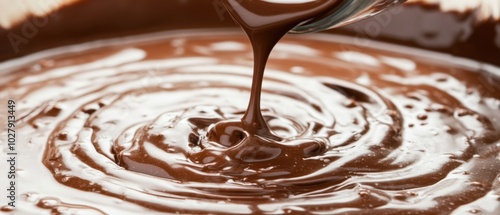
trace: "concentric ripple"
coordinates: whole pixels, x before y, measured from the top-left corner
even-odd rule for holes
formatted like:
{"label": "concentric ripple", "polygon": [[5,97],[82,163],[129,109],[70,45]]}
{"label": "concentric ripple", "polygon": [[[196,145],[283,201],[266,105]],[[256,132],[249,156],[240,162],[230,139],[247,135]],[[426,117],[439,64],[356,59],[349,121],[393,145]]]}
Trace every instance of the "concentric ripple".
{"label": "concentric ripple", "polygon": [[262,106],[264,117],[279,140],[258,139],[249,141],[250,136],[242,130],[217,130],[216,123],[238,123],[244,113],[248,101],[252,70],[251,48],[242,35],[227,32],[223,34],[174,34],[151,41],[96,49],[47,59],[15,69],[5,75],[9,87],[1,86],[0,98],[13,97],[18,103],[20,142],[26,142],[22,147],[20,186],[23,196],[22,207],[41,214],[48,209],[57,214],[69,211],[93,214],[181,213],[200,214],[342,214],[369,212],[374,214],[405,213],[425,214],[499,210],[500,181],[500,81],[489,72],[443,63],[447,59],[436,54],[429,56],[438,60],[342,44],[322,36],[285,38],[273,51],[265,76]]}

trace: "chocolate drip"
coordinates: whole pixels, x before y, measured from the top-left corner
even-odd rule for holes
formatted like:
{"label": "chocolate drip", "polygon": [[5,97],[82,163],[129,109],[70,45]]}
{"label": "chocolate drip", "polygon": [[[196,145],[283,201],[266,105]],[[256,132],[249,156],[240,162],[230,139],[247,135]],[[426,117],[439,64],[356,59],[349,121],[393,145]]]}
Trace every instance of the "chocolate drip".
{"label": "chocolate drip", "polygon": [[[440,55],[414,56],[415,50],[401,49],[408,53],[391,52],[348,45],[349,39],[322,35],[284,38],[276,47],[268,62],[262,97],[262,116],[269,128],[281,141],[255,135],[252,144],[243,139],[251,136],[241,127],[252,80],[252,47],[244,36],[234,32],[207,33],[195,32],[189,34],[168,33],[164,38],[142,43],[112,46],[60,56],[47,57],[41,62],[34,62],[6,74],[0,89],[18,102],[18,127],[20,147],[23,173],[18,180],[22,199],[16,212],[34,214],[47,210],[101,211],[107,214],[164,213],[226,214],[321,213],[335,214],[369,212],[374,214],[401,213],[427,214],[472,211],[495,212],[491,208],[483,207],[497,202],[499,168],[500,93],[498,77],[483,68],[454,65],[455,60]],[[227,131],[212,125],[236,122],[236,127],[226,126]],[[233,128],[236,135],[223,136]],[[43,187],[32,181],[37,177]],[[43,165],[32,158],[42,159]],[[221,137],[217,141],[207,137]]]}
{"label": "chocolate drip", "polygon": [[[249,133],[249,137],[256,135],[273,140],[279,140],[282,138],[272,134],[261,113],[261,99],[262,85],[266,63],[273,48],[286,33],[299,24],[323,15],[337,6],[340,1],[334,0],[310,1],[283,1],[278,3],[263,1],[245,1],[221,0],[231,15],[246,33],[249,38],[252,45],[254,60],[254,67],[251,94],[247,109],[241,121],[241,128],[231,128],[228,130],[242,130]],[[218,124],[216,130],[226,130],[228,125]]]}
{"label": "chocolate drip", "polygon": [[[332,9],[342,1],[306,1],[300,4],[281,5],[267,1],[223,1],[232,15],[244,29],[251,42],[236,32],[225,31],[210,33],[201,30],[189,33],[166,32],[163,37],[130,43],[103,43],[100,47],[86,50],[82,46],[69,48],[80,52],[45,55],[43,60],[8,69],[0,83],[0,97],[11,97],[17,104],[20,161],[19,188],[21,199],[17,208],[1,207],[1,212],[26,214],[63,213],[100,214],[176,213],[187,214],[400,214],[498,213],[500,189],[500,94],[498,69],[434,53],[373,42],[373,48],[355,46],[352,39],[321,34],[285,38],[276,44],[290,28]],[[266,85],[261,86],[267,62]],[[6,121],[5,115],[0,115],[0,121]]]}

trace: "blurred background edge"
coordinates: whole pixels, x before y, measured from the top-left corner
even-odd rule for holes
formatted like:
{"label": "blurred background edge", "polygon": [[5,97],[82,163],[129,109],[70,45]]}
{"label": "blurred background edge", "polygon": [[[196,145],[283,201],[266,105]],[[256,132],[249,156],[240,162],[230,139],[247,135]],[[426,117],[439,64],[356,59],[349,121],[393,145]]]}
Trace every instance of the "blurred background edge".
{"label": "blurred background edge", "polygon": [[[0,62],[34,53],[41,50],[95,40],[169,30],[203,28],[220,28],[237,27],[217,0],[148,0],[144,1],[120,0],[57,0],[39,1],[41,4],[31,7],[40,9],[38,13],[26,13],[26,9],[16,11],[17,6],[11,1],[0,0],[2,10],[12,10],[9,14],[16,14],[17,20],[12,20],[12,25],[6,25],[8,20],[0,19]],[[468,58],[495,65],[500,66],[500,21],[492,16],[486,18],[480,14],[485,12],[479,7],[458,11],[443,11],[438,4],[409,2],[400,7],[394,8],[376,16],[352,25],[327,31],[327,33],[339,34],[352,36],[356,44],[362,45],[368,41],[373,40],[384,41],[432,50]],[[25,13],[24,17],[18,13]]]}

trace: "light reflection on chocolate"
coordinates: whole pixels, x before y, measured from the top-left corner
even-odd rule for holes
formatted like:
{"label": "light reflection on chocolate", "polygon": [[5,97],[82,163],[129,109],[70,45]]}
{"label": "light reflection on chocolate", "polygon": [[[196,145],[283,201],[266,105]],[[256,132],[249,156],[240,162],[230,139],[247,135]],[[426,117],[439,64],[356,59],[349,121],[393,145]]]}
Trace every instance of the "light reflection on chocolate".
{"label": "light reflection on chocolate", "polygon": [[[27,214],[48,213],[61,214],[78,211],[85,214],[189,213],[194,214],[305,214],[407,213],[424,214],[480,212],[493,214],[499,210],[499,161],[500,98],[499,79],[493,75],[495,68],[476,67],[473,61],[470,69],[462,60],[400,47],[402,53],[350,46],[348,38],[322,35],[293,36],[286,38],[277,45],[268,63],[262,98],[263,117],[276,136],[288,140],[311,138],[328,144],[321,147],[317,145],[293,145],[293,140],[284,145],[260,146],[262,154],[251,154],[251,144],[247,149],[215,143],[206,137],[214,121],[241,119],[245,111],[252,71],[251,47],[244,36],[234,32],[211,33],[193,32],[180,34],[170,33],[163,38],[147,42],[109,47],[52,57],[17,68],[5,74],[0,87],[0,96],[18,100],[18,128],[20,148],[19,181],[22,196],[17,213]],[[390,49],[391,45],[374,43],[375,47]]]}

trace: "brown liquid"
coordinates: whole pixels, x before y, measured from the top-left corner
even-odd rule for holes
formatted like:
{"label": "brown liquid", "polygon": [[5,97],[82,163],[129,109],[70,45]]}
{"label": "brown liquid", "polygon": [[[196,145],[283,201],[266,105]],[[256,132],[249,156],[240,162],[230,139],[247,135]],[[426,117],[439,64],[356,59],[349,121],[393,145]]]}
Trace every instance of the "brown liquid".
{"label": "brown liquid", "polygon": [[[298,4],[297,1],[281,1],[281,3],[275,3],[257,0],[244,1],[226,0],[222,0],[223,4],[227,7],[230,14],[240,25],[246,33],[250,40],[253,49],[254,63],[254,67],[251,93],[248,107],[241,121],[233,122],[225,122],[216,124],[209,136],[210,139],[219,143],[226,142],[222,139],[229,139],[229,143],[223,143],[223,145],[231,146],[242,142],[243,147],[251,146],[251,148],[259,147],[270,148],[282,139],[272,133],[262,116],[260,104],[263,78],[267,60],[273,48],[282,37],[294,27],[302,23],[320,16],[336,7],[340,1],[336,0],[306,1]],[[301,144],[308,147],[312,147],[319,152],[324,148],[323,144],[311,140]],[[228,134],[224,131],[232,131]],[[267,151],[262,153],[269,154]],[[256,151],[254,153],[260,153]]]}
{"label": "brown liquid", "polygon": [[[270,59],[262,99],[262,115],[260,109],[260,85],[268,53],[274,44],[265,47],[252,59],[252,48],[243,36],[233,32],[214,33],[194,32],[181,34],[170,33],[163,38],[140,43],[124,44],[46,58],[6,72],[0,88],[0,97],[14,98],[18,104],[18,127],[21,161],[41,159],[44,165],[37,162],[21,162],[18,182],[22,197],[17,212],[21,214],[53,213],[112,214],[165,213],[212,214],[361,214],[438,214],[478,212],[495,214],[499,209],[500,96],[499,78],[491,74],[497,70],[456,65],[436,53],[419,54],[416,50],[395,49],[403,53],[347,45],[350,40],[318,35],[286,38],[278,44]],[[253,95],[247,111],[245,105],[249,94]],[[254,59],[261,59],[259,66],[251,66]],[[252,89],[247,85],[253,80]]]}
{"label": "brown liquid", "polygon": [[[266,63],[273,48],[280,39],[291,29],[301,23],[321,15],[335,7],[339,1],[324,0],[298,4],[286,3],[271,3],[263,1],[223,1],[231,15],[240,23],[250,40],[252,45],[254,60],[253,78],[249,103],[245,113],[240,120],[222,120],[202,118],[190,118],[189,122],[199,129],[209,127],[206,135],[195,132],[189,135],[189,143],[196,147],[205,144],[218,147],[212,148],[205,146],[204,150],[193,158],[200,162],[211,160],[210,164],[205,167],[211,173],[218,173],[225,172],[230,176],[248,174],[244,181],[255,182],[263,178],[258,174],[253,173],[263,169],[271,167],[266,161],[274,161],[279,166],[287,171],[287,177],[304,175],[315,169],[315,162],[295,162],[292,166],[289,162],[291,158],[301,160],[305,158],[319,155],[325,152],[329,141],[311,138],[306,136],[302,138],[283,138],[277,135],[273,134],[262,115],[260,106],[262,85]],[[140,170],[142,166],[144,151],[130,153],[118,153],[119,163],[129,169]],[[207,181],[206,177],[195,172],[176,170],[177,179],[184,181]],[[220,154],[220,147],[228,151]],[[285,176],[282,174],[273,176],[277,178]],[[290,171],[298,166],[300,170]],[[205,113],[196,113],[203,117]],[[223,177],[222,181],[227,180],[227,177]],[[315,180],[328,180],[319,178]],[[165,175],[172,175],[172,172]],[[169,170],[171,167],[165,166]]]}
{"label": "brown liquid", "polygon": [[[17,54],[9,39],[9,33],[25,37],[26,26],[34,25],[33,17],[11,29],[0,29],[0,55],[0,61],[20,57],[30,53],[55,47],[106,38],[113,38],[128,35],[168,30],[210,28],[211,30],[223,27],[236,27],[220,1],[207,0],[149,0],[139,3],[134,0],[84,0],[68,6],[50,15],[45,26],[39,27],[35,37],[31,37],[29,33],[29,42],[19,44]],[[368,39],[382,40],[392,43],[438,51],[500,66],[498,59],[500,52],[500,21],[495,19],[483,20],[478,20],[477,15],[482,11],[472,10],[464,11],[459,13],[442,11],[439,6],[432,4],[424,4],[420,1],[409,1],[398,9],[385,12],[378,17],[355,23],[351,25],[329,31],[336,34],[340,33],[352,36],[362,45],[366,44]],[[38,23],[44,18],[37,17]]]}
{"label": "brown liquid", "polygon": [[[170,34],[165,38],[145,43],[103,48],[57,57],[27,65],[5,74],[0,92],[18,101],[18,124],[20,160],[19,187],[21,196],[18,211],[27,215],[46,210],[102,211],[107,214],[126,214],[172,212],[203,214],[213,213],[222,214],[323,213],[334,214],[368,212],[375,214],[400,213],[432,214],[476,210],[486,211],[488,205],[497,209],[499,163],[500,97],[497,78],[473,68],[448,64],[439,55],[415,56],[366,48],[353,52],[347,40],[332,41],[332,36],[289,37],[280,42],[270,58],[263,94],[263,117],[273,133],[283,139],[285,144],[261,145],[257,148],[223,145],[205,138],[215,122],[239,121],[244,114],[246,100],[250,94],[252,63],[251,47],[243,36],[228,31],[212,35],[195,32],[191,34]],[[318,145],[303,146],[305,139],[316,139]],[[317,147],[320,143],[328,143],[320,151]]]}
{"label": "brown liquid", "polygon": [[[222,0],[222,1],[232,16],[243,29],[249,38],[252,45],[254,58],[254,69],[252,85],[252,91],[248,107],[242,121],[251,130],[255,130],[254,134],[272,136],[261,114],[260,105],[261,89],[266,63],[273,48],[280,39],[289,31],[294,27],[305,21],[321,16],[325,13],[332,10],[340,1],[336,0],[328,0],[299,3],[294,3],[295,1],[276,3],[272,3],[264,1],[240,1]],[[275,137],[271,139],[279,139]]]}

